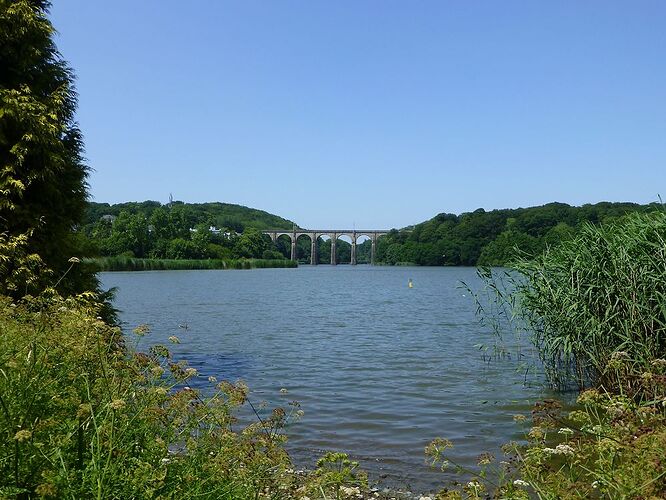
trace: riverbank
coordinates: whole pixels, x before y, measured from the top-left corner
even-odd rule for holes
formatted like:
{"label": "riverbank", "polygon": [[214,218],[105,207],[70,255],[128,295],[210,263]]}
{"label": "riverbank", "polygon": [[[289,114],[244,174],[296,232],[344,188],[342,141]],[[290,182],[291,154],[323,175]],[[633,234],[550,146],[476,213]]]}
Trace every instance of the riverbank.
{"label": "riverbank", "polygon": [[118,257],[105,257],[84,259],[85,264],[92,266],[97,272],[108,271],[143,271],[166,270],[246,269],[277,268],[295,268],[299,265],[294,261],[283,259],[166,259],[146,259],[116,256]]}

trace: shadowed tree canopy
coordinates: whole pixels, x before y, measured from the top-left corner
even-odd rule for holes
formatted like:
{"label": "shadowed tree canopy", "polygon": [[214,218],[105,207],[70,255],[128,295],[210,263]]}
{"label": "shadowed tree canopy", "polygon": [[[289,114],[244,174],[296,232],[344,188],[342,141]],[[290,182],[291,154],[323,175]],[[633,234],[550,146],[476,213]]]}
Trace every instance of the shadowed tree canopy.
{"label": "shadowed tree canopy", "polygon": [[[88,168],[84,165],[82,138],[74,117],[77,104],[72,72],[57,50],[53,41],[54,29],[47,17],[49,2],[32,0],[0,1],[0,232],[5,240],[24,234],[29,234],[28,251],[40,255],[45,264],[59,276],[70,266],[68,259],[81,253],[80,240],[75,230],[83,216],[86,205]],[[94,288],[95,284],[93,275],[75,267],[60,285],[61,291],[67,293]]]}

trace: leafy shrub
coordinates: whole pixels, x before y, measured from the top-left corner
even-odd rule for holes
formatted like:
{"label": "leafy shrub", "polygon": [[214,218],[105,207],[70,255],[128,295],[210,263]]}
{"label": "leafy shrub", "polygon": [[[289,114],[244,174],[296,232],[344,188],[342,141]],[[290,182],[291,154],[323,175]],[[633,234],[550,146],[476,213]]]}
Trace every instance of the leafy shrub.
{"label": "leafy shrub", "polygon": [[150,498],[154,497],[255,498],[259,491],[286,492],[292,487],[293,477],[286,473],[290,463],[282,444],[285,439],[281,431],[287,417],[283,411],[276,411],[272,417],[243,428],[234,420],[234,409],[245,402],[248,389],[241,384],[219,383],[208,398],[184,384],[197,375],[194,369],[174,360],[165,346],[157,346],[147,354],[126,350],[120,329],[109,326],[96,317],[97,309],[86,296],[68,299],[52,296],[15,303],[5,296],[0,299],[0,496],[36,496],[58,498]]}

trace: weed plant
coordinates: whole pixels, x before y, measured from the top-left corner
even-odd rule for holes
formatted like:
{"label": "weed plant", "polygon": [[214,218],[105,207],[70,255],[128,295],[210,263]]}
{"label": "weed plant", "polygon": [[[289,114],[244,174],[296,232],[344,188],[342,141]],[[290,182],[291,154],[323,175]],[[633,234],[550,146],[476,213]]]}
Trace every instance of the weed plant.
{"label": "weed plant", "polygon": [[260,493],[267,498],[284,498],[293,484],[293,476],[287,473],[291,463],[282,446],[285,437],[281,431],[289,415],[277,408],[269,418],[240,429],[233,415],[234,409],[245,402],[248,389],[240,383],[215,383],[210,396],[205,397],[185,384],[196,375],[196,370],[174,360],[165,346],[155,346],[146,354],[126,350],[121,331],[96,318],[96,311],[84,297],[69,299],[51,297],[13,303],[7,298],[0,299],[0,324],[2,328],[0,347],[0,497],[30,498],[34,496],[56,498],[257,498]]}

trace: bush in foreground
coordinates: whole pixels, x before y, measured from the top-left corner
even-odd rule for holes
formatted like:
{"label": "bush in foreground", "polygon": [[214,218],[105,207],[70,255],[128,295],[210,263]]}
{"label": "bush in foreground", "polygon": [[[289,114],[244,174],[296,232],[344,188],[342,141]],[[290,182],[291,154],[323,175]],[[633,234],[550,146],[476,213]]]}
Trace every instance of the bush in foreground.
{"label": "bush in foreground", "polygon": [[[511,326],[527,332],[541,357],[548,378],[554,387],[566,388],[573,384],[583,391],[578,398],[578,408],[567,414],[556,400],[538,403],[532,413],[533,425],[527,436],[528,445],[509,444],[504,451],[511,457],[497,465],[492,456],[479,462],[479,470],[469,472],[475,477],[464,488],[442,493],[442,498],[482,498],[490,492],[497,498],[664,498],[666,494],[666,367],[666,215],[663,211],[644,214],[633,214],[605,226],[585,225],[576,236],[532,259],[518,259],[513,270],[499,275],[487,270],[480,271],[496,300],[493,311],[511,320]],[[445,440],[435,440],[426,450],[434,464],[446,464],[446,449],[453,444]]]}
{"label": "bush in foreground", "polygon": [[288,416],[280,409],[269,418],[242,429],[234,419],[233,410],[246,401],[247,389],[241,384],[219,383],[209,398],[182,384],[196,375],[196,370],[173,360],[165,346],[156,346],[147,354],[126,351],[121,331],[96,318],[96,309],[83,297],[67,299],[52,298],[27,299],[18,305],[7,298],[0,298],[0,497],[105,498],[199,497],[208,498],[256,498],[259,492],[273,492],[278,497],[293,486],[293,477],[285,472],[290,466],[289,458],[281,445],[284,440],[281,430]]}

